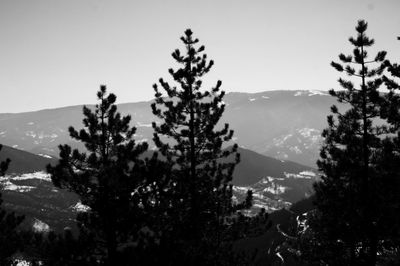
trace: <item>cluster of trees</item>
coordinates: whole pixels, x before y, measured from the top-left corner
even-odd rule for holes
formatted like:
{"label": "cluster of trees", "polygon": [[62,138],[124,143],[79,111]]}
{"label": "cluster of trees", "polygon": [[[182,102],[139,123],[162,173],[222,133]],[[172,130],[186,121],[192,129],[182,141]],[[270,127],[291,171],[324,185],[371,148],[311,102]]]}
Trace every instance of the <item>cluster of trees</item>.
{"label": "cluster of trees", "polygon": [[105,86],[101,86],[97,94],[99,102],[93,109],[84,106],[83,130],[69,129],[70,136],[85,145],[86,151],[73,150],[69,145],[61,145],[59,163],[54,166],[49,165],[47,169],[55,186],[75,192],[83,204],[89,207],[88,211],[79,213],[77,217],[79,235],[75,238],[68,229],[64,235],[49,234],[48,236],[34,235],[30,238],[32,248],[24,251],[31,254],[32,260],[45,265],[247,265],[250,257],[234,250],[233,243],[255,226],[268,226],[266,212],[261,212],[256,218],[244,216],[241,211],[252,206],[252,195],[250,190],[244,202],[233,202],[232,177],[235,166],[240,160],[236,144],[230,143],[233,133],[228,124],[217,130],[217,125],[226,107],[223,102],[224,92],[220,90],[221,80],[211,90],[203,90],[201,78],[210,71],[214,61],[208,61],[203,46],[198,46],[198,39],[193,38],[192,30],[186,30],[183,37],[184,51],[175,50],[172,56],[181,67],[176,70],[170,69],[170,74],[178,86],[171,86],[161,78],[154,86],[155,100],[151,107],[154,114],[161,122],[153,123],[155,151],[148,151],[149,145],[145,142],[136,143],[134,139],[136,128],[131,126],[131,116],[123,116],[117,111],[116,96],[108,93]]}
{"label": "cluster of trees", "polygon": [[[346,73],[349,77],[347,80],[342,78],[338,80],[343,89],[339,91],[331,90],[330,94],[350,108],[342,113],[335,105],[331,109],[332,115],[328,116],[328,127],[323,132],[324,142],[321,149],[320,159],[317,163],[322,175],[321,180],[314,185],[315,193],[315,210],[308,214],[307,229],[299,234],[297,243],[301,260],[308,265],[400,265],[400,259],[400,115],[400,107],[399,86],[396,82],[396,78],[400,77],[399,66],[385,59],[386,51],[378,52],[372,59],[368,57],[367,49],[375,43],[366,35],[367,23],[360,19],[356,28],[357,36],[349,39],[354,48],[352,55],[339,54],[340,63],[332,62],[331,64],[337,71]],[[379,92],[380,87],[384,87],[389,91]],[[385,76],[386,68],[388,72],[392,77]],[[359,86],[354,84],[358,81]]]}
{"label": "cluster of trees", "polygon": [[[172,86],[161,78],[154,86],[155,100],[151,107],[153,112],[160,122],[153,122],[155,151],[149,151],[147,142],[136,143],[134,139],[136,128],[129,125],[132,119],[117,112],[116,95],[107,93],[105,85],[97,93],[99,102],[93,110],[84,106],[84,129],[78,131],[70,126],[69,131],[72,138],[85,144],[86,152],[73,150],[67,145],[60,146],[60,159],[57,166],[47,166],[54,185],[75,192],[89,209],[77,215],[79,235],[75,237],[68,229],[63,236],[52,233],[46,236],[28,234],[24,236],[32,244],[26,250],[40,265],[252,265],[252,254],[243,254],[234,249],[234,242],[258,227],[265,231],[269,226],[267,214],[263,211],[257,217],[246,217],[241,211],[252,206],[251,190],[244,202],[233,202],[232,197],[232,173],[240,159],[236,144],[230,146],[233,134],[228,124],[217,130],[217,125],[224,111],[223,96],[220,80],[211,90],[203,90],[201,78],[210,71],[214,61],[209,61],[190,30],[186,30],[183,37],[184,51],[176,50],[171,54],[181,68],[168,70],[177,86]],[[302,265],[398,265],[400,261],[400,103],[399,89],[400,66],[387,60],[384,50],[369,59],[367,49],[375,43],[366,34],[367,22],[360,20],[356,28],[357,36],[348,40],[354,47],[352,55],[339,54],[340,63],[331,62],[335,69],[348,75],[349,79],[339,79],[342,90],[331,90],[330,94],[350,107],[344,111],[332,106],[327,128],[322,133],[324,140],[318,165],[322,179],[314,185],[315,192],[314,209],[307,214],[307,220],[295,238],[291,237],[290,250]],[[0,258],[8,258],[13,245],[7,245],[4,238],[10,239],[23,218],[0,210]],[[6,170],[9,162],[1,163],[1,175]],[[388,89],[384,94],[378,90],[382,87]]]}

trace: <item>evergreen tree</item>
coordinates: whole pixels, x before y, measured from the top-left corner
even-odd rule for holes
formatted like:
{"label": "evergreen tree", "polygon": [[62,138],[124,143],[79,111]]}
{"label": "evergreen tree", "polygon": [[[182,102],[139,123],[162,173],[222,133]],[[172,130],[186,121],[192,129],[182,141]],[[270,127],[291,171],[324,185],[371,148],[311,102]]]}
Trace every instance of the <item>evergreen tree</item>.
{"label": "evergreen tree", "polygon": [[68,228],[62,233],[56,233],[52,231],[46,234],[29,231],[24,231],[21,237],[25,245],[24,254],[23,258],[33,266],[39,265],[44,266],[87,266],[98,265],[97,258],[91,255],[91,250],[92,242],[81,238],[77,238]]}
{"label": "evergreen tree", "polygon": [[[380,51],[372,60],[368,59],[367,48],[373,45],[375,41],[366,36],[367,24],[364,20],[359,20],[356,28],[357,36],[348,40],[354,46],[353,55],[340,54],[339,58],[342,63],[331,62],[331,65],[340,72],[344,72],[350,76],[350,80],[339,79],[340,84],[344,90],[339,91],[331,90],[330,94],[337,98],[339,102],[348,104],[349,109],[342,114],[335,105],[331,109],[333,115],[328,116],[328,128],[323,131],[324,142],[321,151],[321,158],[318,162],[319,170],[323,173],[321,181],[315,184],[316,199],[315,203],[317,210],[310,218],[309,224],[314,235],[318,240],[314,246],[317,250],[311,255],[316,257],[316,261],[323,262],[330,265],[344,264],[349,265],[377,265],[377,253],[382,251],[381,243],[388,237],[391,231],[389,213],[394,210],[385,205],[388,201],[387,188],[394,184],[382,175],[380,153],[383,138],[390,133],[388,127],[383,122],[377,123],[381,113],[381,109],[384,99],[378,90],[382,83],[382,74],[386,66],[385,60],[386,52]],[[360,88],[356,87],[352,81],[360,79]]]}
{"label": "evergreen tree", "polygon": [[[232,202],[232,175],[235,166],[239,161],[236,144],[227,149],[223,144],[232,140],[233,132],[226,123],[220,130],[216,130],[217,125],[225,109],[225,105],[222,100],[225,94],[221,89],[221,81],[217,82],[216,86],[209,90],[202,90],[202,77],[208,73],[213,65],[213,61],[208,61],[203,46],[197,47],[198,39],[193,38],[192,32],[189,28],[181,39],[185,47],[183,53],[178,49],[173,52],[172,56],[181,67],[176,70],[169,69],[170,74],[179,87],[171,86],[161,78],[159,82],[166,95],[161,92],[158,85],[154,83],[155,101],[152,105],[153,114],[160,119],[161,123],[153,123],[154,135],[154,142],[172,169],[168,194],[170,201],[168,213],[171,226],[165,241],[179,243],[183,246],[181,257],[192,258],[188,263],[194,265],[211,263],[227,245],[225,232],[227,227],[226,218],[241,208],[250,207],[248,203],[235,206]],[[207,263],[206,253],[210,258]]]}
{"label": "evergreen tree", "polygon": [[134,247],[140,241],[141,231],[146,224],[145,218],[147,215],[144,206],[146,190],[146,180],[143,171],[146,162],[139,158],[148,147],[147,143],[136,144],[133,138],[136,128],[129,125],[131,117],[119,115],[115,102],[117,97],[113,94],[107,94],[105,86],[101,86],[97,94],[99,102],[93,111],[84,105],[83,112],[84,116],[83,123],[86,128],[79,131],[70,126],[69,131],[72,138],[85,144],[87,152],[81,152],[77,150],[72,151],[69,145],[60,145],[60,161],[55,167],[49,165],[48,169],[55,187],[68,189],[78,194],[82,203],[90,208],[89,211],[80,213],[77,218],[80,231],[80,237],[92,240],[92,248],[89,244],[87,252],[107,265],[123,265],[122,254],[124,250]]}
{"label": "evergreen tree", "polygon": [[[387,121],[389,125],[388,129],[391,134],[391,136],[384,139],[382,143],[382,148],[379,153],[380,171],[385,178],[389,180],[385,192],[388,199],[386,206],[392,214],[387,217],[392,226],[390,227],[392,230],[389,238],[385,240],[384,251],[386,255],[386,261],[387,265],[396,265],[400,264],[400,177],[400,87],[399,83],[400,75],[400,65],[387,60],[386,63],[390,77],[384,75],[383,80],[387,88],[388,92],[384,94],[384,100],[381,111],[381,117]],[[400,36],[396,39],[400,40]]]}
{"label": "evergreen tree", "polygon": [[[0,194],[0,265],[12,265],[12,255],[22,247],[19,237],[18,226],[24,221],[24,216],[18,216],[13,212],[8,212],[1,207],[3,201]],[[5,161],[0,162],[0,176],[3,176],[8,168],[9,162],[10,164],[10,159],[7,158]],[[2,149],[2,145],[0,143],[0,150]]]}
{"label": "evergreen tree", "polygon": [[[399,109],[400,103],[400,95],[399,97],[400,87],[399,83],[400,75],[400,65],[396,63],[392,63],[387,59],[386,63],[390,77],[384,75],[383,80],[389,92],[385,96],[385,103],[383,107],[382,117],[386,119],[392,126],[392,131],[395,132],[399,130],[400,126],[400,113]],[[400,40],[400,37],[397,38]]]}
{"label": "evergreen tree", "polygon": [[[0,176],[4,176],[6,171],[7,171],[9,164],[12,161],[8,158],[4,161],[0,162]],[[0,143],[0,152],[3,146]]]}

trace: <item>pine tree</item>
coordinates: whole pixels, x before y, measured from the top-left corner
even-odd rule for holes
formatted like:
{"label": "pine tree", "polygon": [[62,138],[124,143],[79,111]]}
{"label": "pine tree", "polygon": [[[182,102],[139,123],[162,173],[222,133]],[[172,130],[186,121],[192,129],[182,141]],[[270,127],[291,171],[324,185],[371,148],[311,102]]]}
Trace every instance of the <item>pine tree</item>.
{"label": "pine tree", "polygon": [[[4,176],[6,171],[7,171],[9,164],[12,161],[8,158],[4,161],[0,162],[0,176]],[[3,146],[0,143],[0,152]]]}
{"label": "pine tree", "polygon": [[[400,87],[399,83],[400,75],[400,65],[396,63],[392,63],[386,59],[386,63],[390,77],[384,75],[383,80],[388,91],[384,96],[384,101],[381,110],[381,117],[386,120],[389,126],[388,128],[391,135],[383,140],[381,149],[379,155],[380,171],[385,178],[390,181],[385,188],[385,193],[387,200],[385,205],[389,214],[386,218],[391,222],[391,228],[390,237],[385,240],[384,252],[387,256],[385,263],[389,265],[396,265],[400,264],[400,177]],[[400,41],[400,36],[396,38]]]}
{"label": "pine tree", "polygon": [[39,265],[44,266],[89,266],[98,265],[96,257],[91,256],[92,249],[91,248],[92,242],[85,242],[82,238],[78,238],[73,234],[71,230],[67,229],[62,233],[58,233],[51,231],[45,234],[28,231],[23,232],[21,239],[24,241],[25,246],[23,255],[23,259],[33,266]]}
{"label": "pine tree", "polygon": [[121,116],[115,104],[116,98],[115,94],[107,94],[105,86],[101,86],[97,94],[99,102],[95,107],[94,111],[84,105],[83,110],[84,117],[83,122],[85,128],[78,132],[73,127],[69,127],[70,137],[85,144],[87,152],[81,152],[76,149],[72,151],[69,145],[60,145],[60,161],[55,167],[47,166],[55,187],[68,189],[78,194],[82,203],[90,208],[87,212],[80,213],[77,218],[81,236],[93,240],[93,249],[88,252],[107,265],[123,265],[120,254],[124,249],[133,247],[139,241],[140,232],[146,223],[146,211],[142,203],[146,201],[145,195],[146,179],[143,170],[146,164],[140,157],[146,150],[148,146],[145,142],[137,144],[133,138],[136,128],[129,125],[131,116]]}
{"label": "pine tree", "polygon": [[[12,265],[12,260],[11,256],[22,247],[19,237],[18,226],[24,221],[24,216],[18,216],[13,212],[9,212],[3,209],[1,206],[3,202],[0,192],[0,265]],[[8,168],[8,166],[11,161],[8,158],[4,161],[0,162],[0,176],[4,176],[4,175]],[[0,143],[0,150],[2,149],[2,145]]]}
{"label": "pine tree", "polygon": [[227,217],[240,208],[232,204],[232,175],[235,166],[239,161],[239,156],[236,144],[228,148],[223,145],[232,139],[233,132],[226,123],[220,130],[216,130],[217,126],[225,109],[223,99],[225,92],[220,90],[221,81],[217,82],[216,86],[209,90],[202,90],[202,77],[208,73],[213,65],[213,61],[208,61],[203,46],[197,47],[198,39],[193,38],[192,32],[189,28],[181,39],[185,47],[184,54],[177,48],[171,55],[181,67],[176,70],[169,69],[170,74],[179,87],[171,86],[161,78],[158,82],[166,94],[161,93],[158,85],[154,83],[155,101],[152,105],[153,114],[162,121],[158,124],[153,122],[154,136],[154,142],[172,169],[170,186],[168,199],[171,199],[169,212],[171,227],[169,240],[174,239],[182,244],[192,258],[191,263],[198,264],[205,263],[204,254],[198,251],[205,248],[218,254],[224,242],[224,230],[227,225],[225,222]]}
{"label": "pine tree", "polygon": [[[321,181],[315,184],[316,199],[315,203],[317,210],[309,223],[318,240],[318,244],[324,252],[314,254],[328,264],[369,265],[376,265],[377,259],[377,253],[380,247],[381,240],[387,237],[387,219],[384,206],[386,199],[384,186],[388,183],[379,171],[379,151],[382,145],[382,139],[389,133],[387,125],[376,123],[380,117],[383,98],[378,90],[382,83],[382,74],[386,66],[385,61],[386,52],[380,51],[372,60],[368,59],[367,48],[373,45],[375,41],[366,36],[367,24],[364,20],[359,20],[356,28],[357,36],[348,40],[354,46],[353,55],[340,54],[339,58],[342,63],[331,62],[331,65],[340,72],[345,72],[351,80],[338,79],[343,90],[339,91],[331,90],[330,94],[337,98],[339,102],[348,104],[349,109],[342,114],[335,105],[331,109],[333,114],[328,117],[328,128],[323,131],[324,142],[321,151],[321,158],[318,162],[319,170],[323,173]],[[360,80],[360,88],[355,87],[353,80]],[[374,63],[376,68],[370,68]]]}
{"label": "pine tree", "polygon": [[[388,68],[388,72],[390,73],[390,77],[384,75],[383,80],[388,91],[385,98],[386,101],[383,107],[382,117],[386,119],[392,126],[392,131],[395,132],[400,129],[400,114],[399,110],[400,102],[400,94],[399,96],[400,88],[399,82],[400,76],[400,65],[396,63],[392,63],[388,60],[386,60],[386,64]],[[400,40],[400,37],[397,38]]]}

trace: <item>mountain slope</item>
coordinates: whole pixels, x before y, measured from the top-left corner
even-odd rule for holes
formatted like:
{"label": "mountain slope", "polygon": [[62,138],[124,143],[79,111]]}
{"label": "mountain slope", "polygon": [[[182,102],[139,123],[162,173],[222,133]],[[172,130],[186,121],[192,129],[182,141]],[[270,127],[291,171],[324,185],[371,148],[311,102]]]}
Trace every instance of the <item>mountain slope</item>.
{"label": "mountain slope", "polygon": [[298,173],[304,171],[310,171],[314,170],[313,168],[289,161],[285,161],[266,156],[250,150],[249,149],[239,148],[238,150],[241,156],[241,160],[235,169],[233,181],[234,185],[241,186],[245,186],[253,184],[258,182],[264,177],[270,176],[277,178],[284,178],[286,177],[285,173]]}
{"label": "mountain slope", "polygon": [[[10,157],[14,168],[7,172],[6,176],[0,178],[4,203],[7,208],[27,216],[27,226],[31,226],[39,222],[49,225],[51,229],[60,230],[67,226],[74,227],[76,213],[80,210],[79,198],[73,193],[55,188],[52,183],[48,174],[44,173],[45,167],[48,163],[57,163],[56,159],[49,159],[5,146],[0,153],[3,158]],[[288,207],[294,202],[307,196],[315,179],[315,175],[310,167],[304,166],[291,162],[285,162],[256,153],[252,151],[240,148],[241,160],[235,171],[233,180],[234,188],[234,199],[238,201],[243,200],[249,188],[253,191],[255,206],[251,212],[255,212],[260,208],[265,208],[268,212],[284,207]]]}
{"label": "mountain slope", "polygon": [[[314,167],[319,154],[320,136],[322,129],[326,127],[326,117],[330,111],[330,106],[336,103],[335,99],[324,92],[308,91],[268,91],[257,93],[228,93],[224,98],[226,109],[219,126],[226,122],[230,124],[231,128],[235,131],[234,140],[241,146],[278,159],[295,161],[309,166]],[[82,128],[82,106],[72,106],[68,107],[15,114],[0,114],[0,143],[23,150],[54,156],[58,156],[57,145],[62,144],[69,144],[74,147],[83,148],[78,143],[70,139],[67,127],[72,126],[78,129]],[[153,131],[151,125],[152,121],[158,121],[151,113],[150,102],[127,103],[118,105],[119,111],[132,116],[132,125],[137,126],[137,133],[135,137],[139,140],[146,140],[151,143]],[[340,104],[338,108],[344,108]]]}
{"label": "mountain slope", "polygon": [[4,161],[7,158],[11,159],[11,162],[7,171],[7,174],[18,174],[35,172],[39,171],[43,171],[48,164],[54,164],[58,161],[52,158],[48,158],[34,154],[24,151],[16,149],[4,145],[0,152],[0,161]]}
{"label": "mountain slope", "polygon": [[317,172],[313,168],[288,161],[283,161],[262,155],[248,149],[238,148],[241,155],[241,161],[236,167],[233,175],[234,193],[235,200],[239,202],[245,198],[248,190],[253,191],[253,207],[250,212],[252,214],[257,213],[259,209],[263,208],[270,212],[284,208],[289,208],[292,204],[313,194],[313,183],[318,180]]}

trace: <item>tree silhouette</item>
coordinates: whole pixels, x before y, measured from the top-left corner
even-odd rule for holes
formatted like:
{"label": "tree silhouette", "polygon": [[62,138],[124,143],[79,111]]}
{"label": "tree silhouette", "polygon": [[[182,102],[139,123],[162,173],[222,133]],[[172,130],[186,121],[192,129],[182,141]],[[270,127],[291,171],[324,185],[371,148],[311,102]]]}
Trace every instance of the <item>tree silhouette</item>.
{"label": "tree silhouette", "polygon": [[400,114],[399,110],[400,102],[400,98],[399,94],[400,88],[399,82],[400,76],[400,65],[396,63],[392,63],[388,60],[386,60],[386,65],[387,65],[390,76],[383,75],[383,80],[389,92],[385,96],[385,103],[383,107],[382,117],[386,119],[392,126],[392,131],[395,132],[400,128]]}
{"label": "tree silhouette", "polygon": [[71,230],[67,229],[62,233],[58,233],[51,231],[45,234],[30,231],[26,231],[21,234],[21,237],[25,245],[23,256],[24,260],[29,262],[33,266],[88,266],[99,265],[98,259],[91,254],[93,242],[89,239],[78,238],[73,234]]}
{"label": "tree silhouette", "polygon": [[384,75],[383,80],[388,90],[384,95],[384,101],[381,110],[381,117],[387,121],[389,132],[392,134],[391,137],[385,138],[382,143],[382,148],[378,156],[375,157],[379,159],[379,170],[383,177],[387,180],[385,190],[385,199],[387,199],[385,205],[388,214],[386,217],[390,226],[387,227],[391,229],[390,234],[385,240],[385,244],[383,252],[386,256],[385,263],[393,265],[400,264],[400,182],[400,94],[399,96],[400,88],[399,82],[400,76],[400,65],[396,63],[392,63],[386,59],[386,63],[390,77]]}
{"label": "tree silhouette", "polygon": [[226,218],[241,208],[250,207],[245,204],[235,206],[232,202],[232,174],[235,166],[239,161],[236,144],[228,148],[223,145],[232,139],[233,132],[226,123],[220,130],[215,129],[225,109],[225,105],[222,100],[225,94],[221,89],[221,81],[217,82],[216,86],[209,90],[202,90],[202,77],[208,73],[213,65],[213,61],[208,61],[203,46],[197,47],[198,39],[193,38],[192,32],[189,28],[181,39],[185,48],[183,53],[177,48],[171,55],[181,67],[176,70],[168,69],[178,87],[172,86],[161,78],[158,82],[166,94],[161,93],[158,85],[154,83],[155,101],[152,105],[153,114],[160,119],[161,123],[153,123],[154,135],[154,142],[172,169],[171,177],[171,185],[168,198],[172,199],[169,212],[171,225],[170,235],[167,241],[181,242],[183,249],[191,259],[188,263],[197,264],[206,264],[205,252],[198,251],[208,249],[208,256],[216,255],[226,241],[223,232],[227,226]]}
{"label": "tree silhouette", "polygon": [[[8,212],[1,207],[3,202],[1,192],[0,194],[0,265],[12,265],[12,255],[22,247],[19,237],[18,226],[24,221],[24,216],[18,216],[13,212]],[[12,161],[8,158],[4,161],[0,162],[0,176],[3,176],[7,170],[9,163]],[[2,145],[0,143],[0,150],[2,149]]]}
{"label": "tree silhouette", "polygon": [[[378,91],[383,82],[382,74],[386,66],[385,60],[386,52],[380,51],[372,60],[368,59],[367,48],[373,45],[375,41],[366,35],[367,25],[366,21],[360,20],[356,28],[357,36],[349,38],[350,43],[354,46],[353,55],[340,54],[339,58],[342,63],[331,62],[331,65],[340,72],[344,72],[349,75],[349,80],[340,78],[339,82],[343,90],[339,91],[331,90],[330,94],[351,107],[342,114],[335,105],[331,109],[333,114],[328,117],[328,128],[323,131],[324,142],[320,154],[321,158],[318,162],[318,167],[323,174],[322,181],[315,183],[316,198],[315,203],[317,211],[308,222],[319,241],[317,242],[320,247],[313,255],[329,264],[340,263],[351,265],[376,265],[378,251],[381,251],[380,242],[388,236],[388,223],[387,216],[390,209],[384,205],[388,202],[387,187],[394,184],[382,175],[381,168],[380,150],[382,146],[382,141],[390,132],[389,127],[383,123],[376,123],[380,117],[384,98]],[[360,79],[360,88],[355,87],[353,80]],[[376,64],[374,68],[370,68],[371,64]]]}
{"label": "tree silhouette", "polygon": [[146,211],[142,203],[146,201],[144,197],[146,188],[146,180],[143,171],[146,162],[139,158],[148,147],[147,143],[136,144],[133,138],[136,128],[129,125],[131,119],[130,116],[122,116],[118,113],[115,103],[117,97],[113,94],[107,94],[105,86],[101,86],[97,94],[100,103],[95,106],[94,111],[85,106],[83,110],[84,117],[83,122],[85,128],[78,132],[71,126],[69,131],[72,138],[85,144],[88,153],[73,150],[67,145],[60,145],[60,159],[58,165],[47,167],[55,186],[68,189],[78,194],[82,203],[90,208],[87,212],[80,213],[77,218],[81,235],[94,241],[93,249],[90,253],[108,265],[123,265],[120,254],[125,249],[130,248],[139,242],[141,228],[145,226]]}

